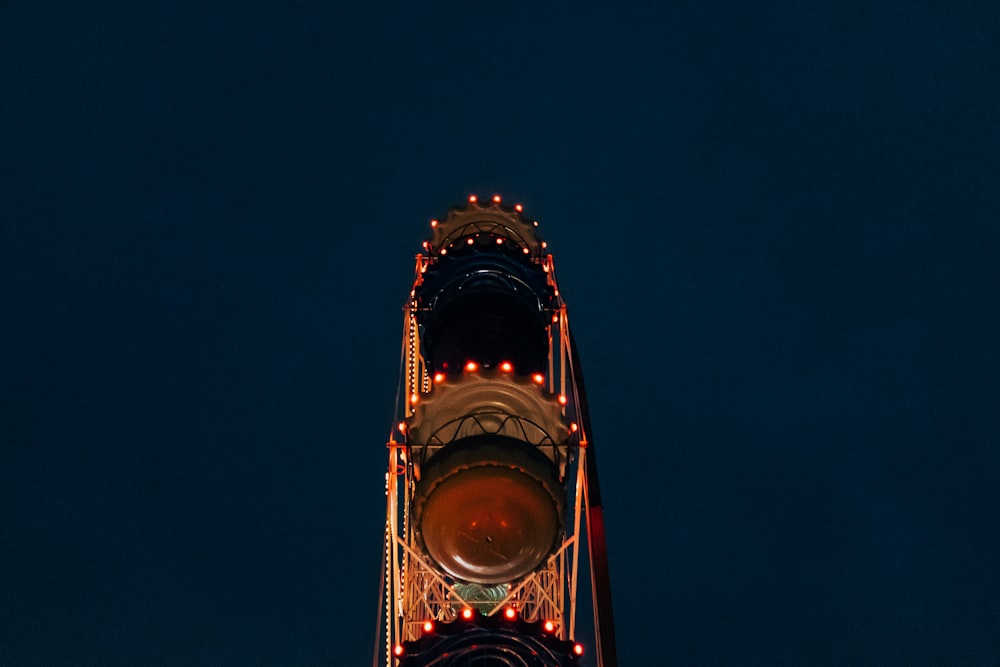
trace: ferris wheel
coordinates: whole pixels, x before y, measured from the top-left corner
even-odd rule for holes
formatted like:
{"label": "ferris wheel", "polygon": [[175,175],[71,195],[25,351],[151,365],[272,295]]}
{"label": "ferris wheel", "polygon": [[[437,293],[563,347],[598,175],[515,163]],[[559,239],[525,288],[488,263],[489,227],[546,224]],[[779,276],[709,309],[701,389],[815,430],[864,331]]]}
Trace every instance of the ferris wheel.
{"label": "ferris wheel", "polygon": [[[550,667],[581,664],[584,654],[593,654],[599,667],[617,667],[606,543],[595,455],[582,372],[548,246],[538,235],[538,223],[526,217],[522,205],[505,205],[499,195],[483,202],[476,196],[430,223],[431,235],[416,258],[415,277],[404,311],[400,382],[395,423],[388,441],[383,579],[373,667],[382,662],[388,667]],[[593,636],[593,647],[579,639]],[[580,609],[593,610],[585,619]]]}

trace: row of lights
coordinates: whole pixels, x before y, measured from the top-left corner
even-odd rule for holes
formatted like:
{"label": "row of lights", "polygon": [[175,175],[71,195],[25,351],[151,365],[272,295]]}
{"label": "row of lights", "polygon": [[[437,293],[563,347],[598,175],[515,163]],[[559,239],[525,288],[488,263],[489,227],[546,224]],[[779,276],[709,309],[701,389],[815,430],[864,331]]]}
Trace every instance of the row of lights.
{"label": "row of lights", "polygon": [[[470,360],[463,366],[463,370],[470,373],[478,371],[481,365],[478,362]],[[503,361],[497,366],[503,373],[511,373],[515,370],[512,363],[508,361]],[[532,382],[538,385],[543,385],[545,381],[545,375],[542,373],[535,373],[531,375]],[[447,378],[446,374],[442,372],[437,372],[433,377],[434,383],[441,383]]]}
{"label": "row of lights", "polygon": [[[470,194],[468,198],[469,204],[474,204],[478,202],[478,196],[474,194]],[[502,199],[499,194],[495,194],[492,198],[492,202],[497,204],[501,203]],[[519,212],[523,212],[523,206],[519,203],[514,206],[515,210]]]}
{"label": "row of lights", "polygon": [[[448,248],[440,248],[439,254],[443,256],[447,254],[449,249],[455,245],[451,244]],[[530,254],[530,249],[526,247],[522,247],[522,254],[526,255]],[[467,240],[467,244],[471,245],[475,242],[474,238],[470,237]],[[502,237],[497,239],[497,244],[499,245],[503,244],[505,239]],[[424,242],[424,248],[429,250],[429,246],[428,242]],[[545,245],[543,241],[543,247],[546,247],[546,243]]]}
{"label": "row of lights", "polygon": [[[552,620],[545,620],[542,626],[543,630],[548,634],[553,634],[558,629],[558,625]],[[513,621],[517,619],[517,611],[514,607],[508,606],[503,610],[503,615],[506,620]],[[435,628],[435,623],[431,620],[426,620],[422,625],[423,634],[430,634],[434,632]],[[472,620],[475,615],[475,611],[471,608],[466,607],[460,612],[460,616],[465,620]],[[575,643],[572,648],[573,653],[578,656],[583,655],[583,646],[579,643]],[[401,644],[397,644],[392,651],[396,657],[401,657],[405,651]]]}
{"label": "row of lights", "polygon": [[[478,196],[472,193],[468,198],[469,204],[476,204],[478,201]],[[493,203],[499,204],[503,200],[499,194],[495,194],[492,198]],[[514,205],[514,209],[519,213],[523,213],[523,205],[519,203]],[[430,226],[434,228],[438,226],[439,220],[433,218],[430,222]],[[539,225],[538,221],[532,221],[533,226],[538,227]]]}
{"label": "row of lights", "polygon": [[[480,366],[477,362],[469,360],[463,367],[464,371],[471,373],[478,371]],[[539,372],[531,374],[531,379],[533,383],[540,386],[545,383],[545,375]],[[513,372],[514,368],[512,363],[508,361],[503,361],[497,366],[503,373],[509,373]],[[433,377],[434,384],[438,384],[444,382],[447,376],[442,372],[437,372]],[[558,403],[563,406],[567,406],[568,400],[566,394],[560,394],[557,398]],[[410,398],[411,404],[416,404],[418,400],[417,394],[412,394]]]}
{"label": "row of lights", "polygon": [[[494,242],[498,245],[503,245],[506,241],[513,240],[506,236],[497,236]],[[480,233],[473,236],[467,237],[467,244],[472,245],[476,239],[480,237]],[[430,242],[425,240],[422,244],[423,249],[428,250],[430,249]],[[547,242],[543,241],[540,244],[543,249],[547,247]],[[432,226],[436,226],[437,220],[432,221]],[[455,244],[452,244],[448,247],[451,247]]]}
{"label": "row of lights", "polygon": [[[479,363],[470,360],[463,367],[464,371],[471,373],[478,371],[480,367]],[[503,373],[509,373],[513,372],[514,368],[513,364],[508,361],[503,361],[497,366]],[[533,383],[540,386],[545,383],[545,375],[542,373],[532,373],[531,378]],[[438,384],[444,382],[447,377],[445,373],[437,372],[433,377],[433,383]],[[556,399],[560,406],[565,406],[568,404],[568,397],[564,394],[559,394]],[[409,398],[410,405],[416,405],[420,399],[419,394],[413,393]],[[569,428],[570,432],[574,433],[578,431],[578,423],[572,422]],[[405,422],[400,422],[397,427],[401,433],[406,433],[406,426]]]}

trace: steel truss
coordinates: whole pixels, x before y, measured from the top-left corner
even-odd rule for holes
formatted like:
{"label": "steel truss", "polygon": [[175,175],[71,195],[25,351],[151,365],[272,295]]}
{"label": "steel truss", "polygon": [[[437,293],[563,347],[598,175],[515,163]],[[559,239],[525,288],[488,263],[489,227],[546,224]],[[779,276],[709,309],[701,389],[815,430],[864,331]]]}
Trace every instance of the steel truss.
{"label": "steel truss", "polygon": [[[379,633],[384,640],[385,666],[392,667],[395,647],[420,637],[425,622],[451,622],[468,607],[487,617],[511,607],[526,621],[553,621],[559,639],[574,641],[577,635],[581,550],[590,566],[588,588],[593,594],[597,664],[601,667],[616,667],[602,523],[599,535],[593,535],[592,518],[600,519],[599,497],[594,507],[590,501],[596,484],[596,467],[588,458],[588,422],[584,391],[568,323],[566,306],[559,294],[551,254],[531,259],[542,267],[556,296],[549,329],[548,364],[544,387],[562,397],[563,415],[572,422],[572,436],[561,445],[538,425],[514,415],[503,415],[504,420],[516,422],[526,442],[545,452],[555,462],[567,494],[564,534],[560,545],[540,568],[519,580],[496,586],[478,588],[454,581],[434,567],[416,543],[410,512],[420,466],[436,451],[445,446],[470,423],[478,423],[476,414],[460,416],[454,429],[443,428],[422,442],[409,442],[402,423],[394,429],[387,444],[385,555],[383,600],[385,613]],[[422,351],[414,294],[405,306],[400,395],[397,399],[397,415],[405,418],[414,414],[410,398],[431,392],[432,383]],[[417,254],[414,286],[418,285],[433,258]],[[372,667],[379,663],[377,651]],[[596,541],[600,552],[593,552]]]}

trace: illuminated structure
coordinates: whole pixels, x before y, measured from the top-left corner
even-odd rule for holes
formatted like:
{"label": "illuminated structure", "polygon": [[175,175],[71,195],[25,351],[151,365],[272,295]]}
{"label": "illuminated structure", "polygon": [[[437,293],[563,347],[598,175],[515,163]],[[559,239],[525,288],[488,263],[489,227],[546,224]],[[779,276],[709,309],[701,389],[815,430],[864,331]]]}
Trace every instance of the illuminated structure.
{"label": "illuminated structure", "polygon": [[[432,236],[417,256],[414,284],[405,311],[398,423],[389,439],[384,599],[374,661],[402,667],[551,667],[577,664],[585,649],[577,640],[579,590],[592,594],[596,663],[602,667],[617,667],[602,514],[582,375],[547,245],[537,235],[538,223],[526,219],[520,205],[505,206],[498,195],[483,203],[472,195],[466,206],[451,209],[443,220],[431,220]],[[590,577],[581,577],[581,560],[590,565]]]}

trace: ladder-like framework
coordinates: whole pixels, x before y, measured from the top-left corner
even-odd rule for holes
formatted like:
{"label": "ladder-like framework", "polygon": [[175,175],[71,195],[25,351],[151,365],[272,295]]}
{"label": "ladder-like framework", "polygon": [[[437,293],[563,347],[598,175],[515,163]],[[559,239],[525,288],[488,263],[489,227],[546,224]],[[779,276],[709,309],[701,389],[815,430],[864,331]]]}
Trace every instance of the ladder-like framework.
{"label": "ladder-like framework", "polygon": [[[453,209],[445,222],[432,221],[434,236],[416,258],[414,286],[404,310],[400,389],[396,407],[400,418],[388,440],[384,577],[384,615],[378,629],[374,667],[382,654],[387,667],[401,660],[406,646],[414,645],[434,627],[471,618],[471,614],[500,620],[505,617],[536,626],[570,646],[569,659],[576,659],[584,650],[578,642],[578,591],[592,591],[597,665],[616,667],[610,595],[596,468],[588,438],[589,424],[583,380],[568,323],[567,310],[556,283],[553,258],[534,234],[537,223],[525,223],[519,207],[504,207],[496,196],[491,204],[479,205],[474,197],[465,209]],[[448,250],[461,251],[484,238],[489,243],[513,245],[535,269],[541,269],[550,299],[540,304],[546,318],[548,356],[544,371],[530,374],[530,383],[542,399],[559,404],[553,408],[559,422],[517,414],[501,406],[482,406],[430,428],[422,428],[417,406],[448,390],[449,378],[426,357],[421,314],[429,308],[427,298],[421,298],[422,283]],[[556,471],[565,494],[559,539],[547,556],[528,573],[500,583],[484,584],[464,581],[444,570],[422,543],[413,517],[421,473],[436,454],[469,435],[491,436],[512,435],[546,457]],[[507,384],[524,393],[532,389],[519,386],[507,361],[487,370],[470,361],[461,376],[484,374],[482,378],[459,378],[464,387],[473,382]],[[581,567],[589,564],[589,576],[581,583]]]}

